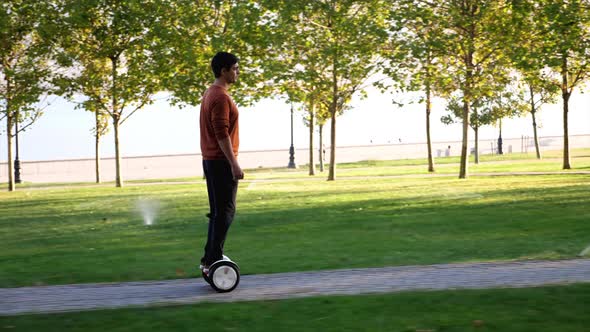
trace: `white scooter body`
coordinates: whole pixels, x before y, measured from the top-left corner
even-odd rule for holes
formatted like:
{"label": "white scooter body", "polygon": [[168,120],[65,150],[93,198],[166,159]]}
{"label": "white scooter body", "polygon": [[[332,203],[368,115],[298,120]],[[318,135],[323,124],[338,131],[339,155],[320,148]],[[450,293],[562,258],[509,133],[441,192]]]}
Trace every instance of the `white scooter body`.
{"label": "white scooter body", "polygon": [[239,268],[237,264],[224,254],[222,259],[215,262],[209,267],[208,273],[202,272],[203,278],[218,292],[229,292],[233,290],[238,286],[240,278]]}

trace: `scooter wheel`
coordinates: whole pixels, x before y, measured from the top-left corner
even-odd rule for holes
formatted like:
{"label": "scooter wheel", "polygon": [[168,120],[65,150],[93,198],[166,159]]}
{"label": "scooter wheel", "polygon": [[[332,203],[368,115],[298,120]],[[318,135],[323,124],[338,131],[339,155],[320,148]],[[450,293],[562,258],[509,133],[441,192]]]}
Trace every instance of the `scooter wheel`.
{"label": "scooter wheel", "polygon": [[235,289],[238,285],[240,280],[240,275],[238,265],[231,261],[226,261],[222,260],[215,263],[211,265],[208,276],[210,280],[210,284],[216,291],[221,293],[230,292]]}

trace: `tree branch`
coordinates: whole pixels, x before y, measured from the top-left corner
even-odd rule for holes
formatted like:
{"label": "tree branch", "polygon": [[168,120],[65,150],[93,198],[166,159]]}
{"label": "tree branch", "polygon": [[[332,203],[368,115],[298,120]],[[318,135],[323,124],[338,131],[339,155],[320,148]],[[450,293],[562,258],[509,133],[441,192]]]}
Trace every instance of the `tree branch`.
{"label": "tree branch", "polygon": [[474,64],[477,67],[484,63],[487,59],[491,57],[494,53],[500,49],[500,47],[496,47],[491,50],[478,62]]}
{"label": "tree branch", "polygon": [[42,112],[38,111],[40,112],[36,112],[34,117],[31,119],[29,123],[24,126],[19,127],[18,129],[18,133],[19,133],[26,130],[29,127],[42,115]]}
{"label": "tree branch", "polygon": [[569,92],[570,93],[572,93],[574,88],[578,83],[584,79],[584,77],[587,73],[586,71],[587,63],[585,63],[577,72],[575,75],[574,79],[571,84],[571,88]]}
{"label": "tree branch", "polygon": [[150,100],[148,96],[145,96],[144,98],[138,106],[125,117],[120,121],[121,126],[132,114],[133,114],[137,111],[145,106],[149,101]]}

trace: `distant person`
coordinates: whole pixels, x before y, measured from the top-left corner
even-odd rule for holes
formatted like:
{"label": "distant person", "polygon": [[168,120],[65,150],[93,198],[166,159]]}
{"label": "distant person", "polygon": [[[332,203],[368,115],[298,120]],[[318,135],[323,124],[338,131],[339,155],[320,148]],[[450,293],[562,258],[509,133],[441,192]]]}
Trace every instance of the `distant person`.
{"label": "distant person", "polygon": [[445,156],[448,157],[450,156],[451,146],[449,145],[445,152]]}
{"label": "distant person", "polygon": [[218,52],[211,61],[211,67],[215,77],[215,81],[205,92],[202,98],[200,113],[200,142],[203,161],[203,169],[206,180],[210,211],[208,215],[209,221],[207,242],[204,249],[204,255],[201,259],[201,269],[208,274],[208,267],[214,262],[222,259],[224,243],[230,226],[235,215],[238,180],[243,179],[244,174],[237,160],[239,145],[239,115],[237,107],[228,93],[228,88],[237,81],[239,74],[238,58],[233,54],[225,52]]}

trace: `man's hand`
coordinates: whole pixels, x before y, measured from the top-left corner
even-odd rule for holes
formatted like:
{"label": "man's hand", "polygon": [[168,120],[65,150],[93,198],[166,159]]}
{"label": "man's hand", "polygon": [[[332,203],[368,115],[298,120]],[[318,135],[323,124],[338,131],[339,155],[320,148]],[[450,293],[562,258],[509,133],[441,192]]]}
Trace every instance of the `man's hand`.
{"label": "man's hand", "polygon": [[228,137],[217,141],[220,147],[230,164],[233,177],[234,180],[239,180],[244,178],[244,174],[235,156],[234,155],[232,146],[230,138]]}
{"label": "man's hand", "polygon": [[234,163],[236,164],[232,164],[231,168],[234,180],[240,180],[244,178],[244,173],[239,165],[240,164]]}

